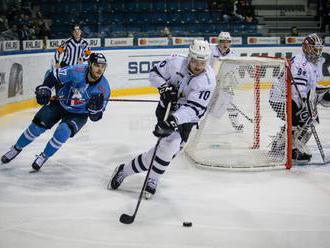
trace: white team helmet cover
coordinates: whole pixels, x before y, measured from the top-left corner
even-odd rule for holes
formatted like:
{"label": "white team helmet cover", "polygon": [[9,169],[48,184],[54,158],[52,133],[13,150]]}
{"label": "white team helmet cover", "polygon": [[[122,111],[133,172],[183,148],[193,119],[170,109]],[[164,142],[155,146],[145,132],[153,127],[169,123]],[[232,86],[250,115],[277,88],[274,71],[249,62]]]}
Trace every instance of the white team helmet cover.
{"label": "white team helmet cover", "polygon": [[211,53],[211,51],[210,46],[208,42],[203,40],[194,40],[192,44],[190,45],[189,49],[189,53],[188,57],[190,61],[191,58],[198,60],[206,61],[209,60]]}
{"label": "white team helmet cover", "polygon": [[231,42],[232,40],[232,38],[229,32],[220,32],[218,36],[218,42],[223,41],[227,41]]}

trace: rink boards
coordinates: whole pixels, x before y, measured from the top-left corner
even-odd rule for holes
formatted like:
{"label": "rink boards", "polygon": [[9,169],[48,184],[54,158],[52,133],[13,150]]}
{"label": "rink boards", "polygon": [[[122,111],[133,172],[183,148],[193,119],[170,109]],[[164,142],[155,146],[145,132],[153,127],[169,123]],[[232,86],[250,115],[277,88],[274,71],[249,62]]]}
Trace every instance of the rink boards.
{"label": "rink boards", "polygon": [[[172,54],[187,54],[187,47],[178,47],[172,46],[170,47],[151,47],[118,49],[99,49],[107,58],[109,64],[105,73],[110,82],[111,88],[115,96],[125,95],[148,94],[156,91],[150,88],[148,80],[148,75],[152,66]],[[14,103],[34,98],[34,88],[42,82],[46,72],[52,67],[53,52],[33,52],[21,54],[11,54],[0,56],[0,107],[10,103]],[[265,46],[257,46],[247,47],[242,46],[233,48],[241,57],[262,55],[275,56],[282,56],[290,58],[294,54],[300,52],[301,46],[279,46],[275,47]],[[324,84],[330,84],[330,75],[329,71],[330,61],[330,46],[325,46],[323,52],[324,62],[322,66],[323,76],[322,80]]]}

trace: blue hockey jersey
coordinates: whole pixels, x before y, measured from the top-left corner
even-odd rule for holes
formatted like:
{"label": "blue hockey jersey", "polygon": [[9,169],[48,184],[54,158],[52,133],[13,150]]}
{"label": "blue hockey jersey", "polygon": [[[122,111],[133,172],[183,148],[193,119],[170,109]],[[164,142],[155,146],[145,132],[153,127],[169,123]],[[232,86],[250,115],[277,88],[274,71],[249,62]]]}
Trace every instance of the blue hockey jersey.
{"label": "blue hockey jersey", "polygon": [[[87,64],[76,64],[78,65],[69,66],[54,70],[54,75],[58,82],[60,82],[61,86],[59,90],[57,90],[56,95],[59,99],[60,103],[65,110],[72,113],[77,113],[86,114],[88,113],[86,105],[91,96],[96,94],[103,93],[105,99],[109,99],[111,92],[109,84],[107,79],[103,76],[95,83],[89,84],[87,80],[88,66]],[[107,105],[108,101],[104,101],[103,110],[104,111]]]}

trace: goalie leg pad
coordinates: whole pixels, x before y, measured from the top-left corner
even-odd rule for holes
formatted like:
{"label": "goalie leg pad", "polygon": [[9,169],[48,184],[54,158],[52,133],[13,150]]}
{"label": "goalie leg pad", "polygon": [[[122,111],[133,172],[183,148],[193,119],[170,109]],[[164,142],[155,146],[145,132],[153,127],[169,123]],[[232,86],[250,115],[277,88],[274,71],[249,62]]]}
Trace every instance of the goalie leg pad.
{"label": "goalie leg pad", "polygon": [[310,138],[312,134],[308,129],[308,127],[302,128],[299,127],[293,130],[293,142],[292,147],[293,145],[292,155],[292,159],[297,162],[298,166],[300,164],[302,165],[309,162],[311,160],[312,156],[306,144]]}
{"label": "goalie leg pad", "polygon": [[307,142],[308,142],[312,135],[312,133],[309,129],[309,127],[305,127],[305,128],[298,127],[293,130],[293,149],[297,149],[299,152],[307,154],[311,157],[312,156],[310,151],[307,146]]}
{"label": "goalie leg pad", "polygon": [[299,108],[296,102],[294,101],[292,101],[292,124],[293,128],[299,127],[303,127],[310,124],[308,124],[311,119],[310,120],[310,115],[309,113],[306,105],[302,107]]}

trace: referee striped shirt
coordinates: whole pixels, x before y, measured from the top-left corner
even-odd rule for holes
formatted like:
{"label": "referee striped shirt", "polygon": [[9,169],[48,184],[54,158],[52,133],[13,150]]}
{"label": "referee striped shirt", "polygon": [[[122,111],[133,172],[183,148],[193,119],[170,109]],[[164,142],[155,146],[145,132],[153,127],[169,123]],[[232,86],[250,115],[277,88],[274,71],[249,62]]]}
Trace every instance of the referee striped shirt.
{"label": "referee striped shirt", "polygon": [[[55,61],[56,63],[60,63],[61,67],[78,64],[79,63],[79,59],[82,59],[82,61],[86,61],[91,53],[87,40],[86,40],[82,38],[78,41],[77,41],[72,37],[63,42],[60,47],[57,48],[55,54]],[[63,54],[62,60],[60,62],[61,55]]]}

